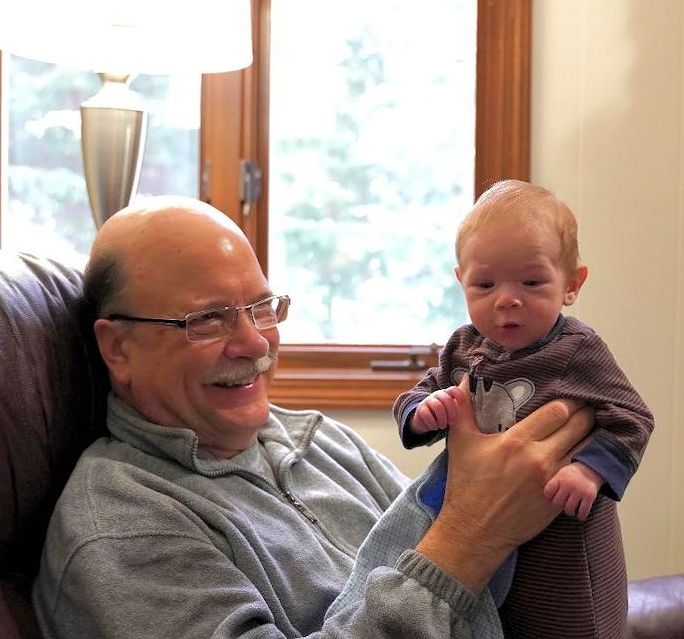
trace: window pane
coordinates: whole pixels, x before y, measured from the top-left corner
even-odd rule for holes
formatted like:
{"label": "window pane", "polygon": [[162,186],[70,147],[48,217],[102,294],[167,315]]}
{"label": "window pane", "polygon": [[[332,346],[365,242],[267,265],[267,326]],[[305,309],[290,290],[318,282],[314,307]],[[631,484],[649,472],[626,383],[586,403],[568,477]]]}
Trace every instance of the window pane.
{"label": "window pane", "polygon": [[[9,90],[8,206],[2,217],[2,247],[52,256],[74,264],[83,264],[95,234],[85,184],[80,143],[80,104],[100,90],[100,80],[95,73],[76,70],[14,56],[4,56],[3,61],[9,64]],[[148,133],[138,193],[146,195],[172,193],[196,196],[198,192],[199,114],[200,78],[157,76],[138,76],[130,86],[144,97],[149,116]]]}
{"label": "window pane", "polygon": [[370,343],[385,344],[428,343],[445,339],[454,327],[467,320],[464,302],[454,276],[454,238],[459,219],[473,202],[476,11],[476,0],[427,0],[420,2],[347,0],[323,2],[315,0],[272,0],[269,201],[269,275],[275,291],[288,293],[294,299],[291,311],[281,330],[283,341],[297,343]]}

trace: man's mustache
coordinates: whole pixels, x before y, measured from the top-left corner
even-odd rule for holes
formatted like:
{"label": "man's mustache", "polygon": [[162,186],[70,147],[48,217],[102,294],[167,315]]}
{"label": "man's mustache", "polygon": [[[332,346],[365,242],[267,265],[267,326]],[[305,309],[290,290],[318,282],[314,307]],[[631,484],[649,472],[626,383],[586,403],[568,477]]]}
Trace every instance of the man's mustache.
{"label": "man's mustache", "polygon": [[268,354],[256,360],[234,360],[220,370],[213,373],[207,383],[211,384],[234,385],[238,385],[250,383],[260,374],[270,369],[277,360],[277,355],[269,350]]}

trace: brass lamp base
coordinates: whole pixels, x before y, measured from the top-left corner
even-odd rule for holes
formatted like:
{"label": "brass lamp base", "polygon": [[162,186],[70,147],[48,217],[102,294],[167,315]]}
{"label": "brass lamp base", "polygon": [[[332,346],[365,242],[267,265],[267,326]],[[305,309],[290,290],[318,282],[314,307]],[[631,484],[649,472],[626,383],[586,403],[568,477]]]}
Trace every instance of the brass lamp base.
{"label": "brass lamp base", "polygon": [[94,222],[98,229],[112,215],[129,204],[137,189],[146,135],[147,115],[138,96],[128,87],[132,76],[101,73],[103,85],[99,92],[81,106],[82,149],[86,184]]}

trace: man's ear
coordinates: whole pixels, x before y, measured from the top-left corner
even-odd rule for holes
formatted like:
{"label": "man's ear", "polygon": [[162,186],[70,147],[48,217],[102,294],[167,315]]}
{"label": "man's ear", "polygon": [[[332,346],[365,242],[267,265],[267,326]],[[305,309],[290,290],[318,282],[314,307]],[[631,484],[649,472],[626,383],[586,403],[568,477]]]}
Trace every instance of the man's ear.
{"label": "man's ear", "polygon": [[115,322],[110,320],[100,318],[95,321],[94,326],[94,331],[101,356],[105,363],[113,380],[122,385],[128,384],[129,378],[129,361],[125,347],[125,342],[128,335],[128,331],[126,327],[119,325]]}
{"label": "man's ear", "polygon": [[563,301],[563,305],[568,306],[572,305],[576,300],[580,290],[588,275],[588,266],[581,264],[577,268],[568,281],[566,290]]}
{"label": "man's ear", "polygon": [[463,283],[461,281],[462,273],[461,268],[458,264],[454,269],[455,276],[459,283]]}

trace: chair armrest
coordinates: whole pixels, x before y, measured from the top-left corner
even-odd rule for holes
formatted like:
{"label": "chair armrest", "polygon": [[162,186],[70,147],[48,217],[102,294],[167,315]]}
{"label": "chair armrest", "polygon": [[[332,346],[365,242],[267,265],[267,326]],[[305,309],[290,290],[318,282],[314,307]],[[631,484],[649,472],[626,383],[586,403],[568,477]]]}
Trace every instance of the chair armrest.
{"label": "chair armrest", "polygon": [[628,583],[628,626],[627,639],[674,639],[684,637],[684,574],[673,575],[636,580]]}
{"label": "chair armrest", "polygon": [[28,595],[23,595],[9,585],[0,581],[0,638],[5,639],[42,639],[37,623]]}

